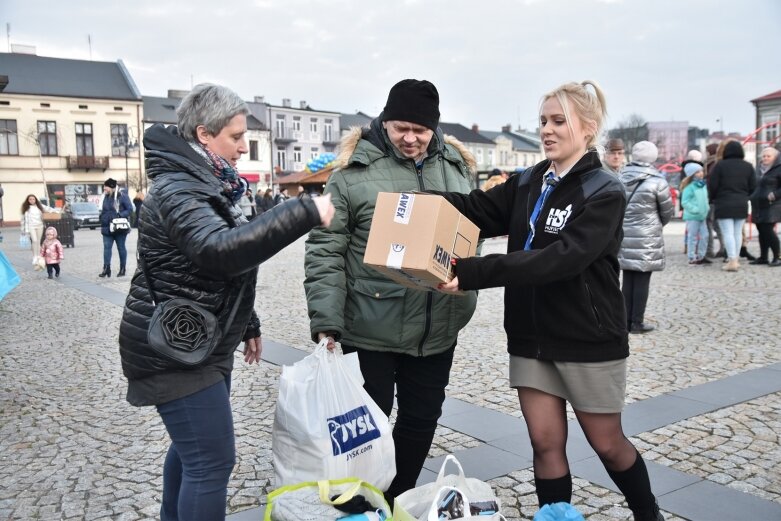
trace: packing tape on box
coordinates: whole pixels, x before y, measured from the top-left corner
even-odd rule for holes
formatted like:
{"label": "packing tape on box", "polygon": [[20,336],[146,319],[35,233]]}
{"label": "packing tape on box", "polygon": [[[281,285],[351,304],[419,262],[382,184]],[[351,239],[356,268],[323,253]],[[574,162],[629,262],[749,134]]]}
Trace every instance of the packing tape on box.
{"label": "packing tape on box", "polygon": [[404,254],[406,249],[405,245],[392,243],[390,246],[389,253],[386,262],[386,267],[395,269],[400,270],[402,266],[403,262]]}

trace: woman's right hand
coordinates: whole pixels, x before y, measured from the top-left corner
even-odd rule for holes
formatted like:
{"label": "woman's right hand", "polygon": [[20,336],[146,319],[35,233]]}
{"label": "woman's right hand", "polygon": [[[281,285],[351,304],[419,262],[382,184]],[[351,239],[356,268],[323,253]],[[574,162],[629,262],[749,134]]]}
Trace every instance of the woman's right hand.
{"label": "woman's right hand", "polygon": [[320,217],[322,226],[329,227],[335,212],[335,209],[331,201],[331,194],[327,194],[314,198],[313,200],[318,210]]}
{"label": "woman's right hand", "polygon": [[327,346],[328,351],[333,351],[335,347],[335,341],[333,335],[333,333],[325,332],[319,332],[318,335],[318,341],[322,341],[325,337],[328,339]]}

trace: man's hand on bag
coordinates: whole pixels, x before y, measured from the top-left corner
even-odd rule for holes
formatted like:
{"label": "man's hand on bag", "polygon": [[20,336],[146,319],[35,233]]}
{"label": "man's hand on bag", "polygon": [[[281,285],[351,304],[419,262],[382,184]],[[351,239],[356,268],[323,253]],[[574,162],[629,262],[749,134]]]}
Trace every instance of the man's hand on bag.
{"label": "man's hand on bag", "polygon": [[262,346],[262,341],[260,336],[245,341],[244,355],[244,359],[246,363],[250,364],[257,363],[261,360]]}
{"label": "man's hand on bag", "polygon": [[324,338],[328,338],[327,348],[329,351],[333,351],[335,347],[335,342],[333,333],[327,332],[319,332],[318,335],[318,342],[322,341]]}

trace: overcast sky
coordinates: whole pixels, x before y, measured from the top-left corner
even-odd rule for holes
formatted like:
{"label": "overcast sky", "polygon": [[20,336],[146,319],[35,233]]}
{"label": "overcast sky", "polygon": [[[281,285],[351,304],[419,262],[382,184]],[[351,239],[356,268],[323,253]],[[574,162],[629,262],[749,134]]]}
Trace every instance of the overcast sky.
{"label": "overcast sky", "polygon": [[[675,120],[710,129],[730,131],[749,132],[755,127],[752,99],[781,89],[781,56],[779,38],[781,27],[781,0],[722,1],[718,0],[318,0],[174,1],[0,0],[0,24],[10,24],[10,43],[35,45],[39,55],[90,60],[89,34],[92,42],[92,60],[123,60],[143,95],[165,96],[168,88],[187,89],[192,83],[213,82],[229,86],[246,99],[262,94],[274,105],[289,97],[295,106],[304,99],[314,108],[349,113],[360,110],[375,116],[383,108],[388,89],[401,78],[430,79],[440,91],[442,120],[496,131],[504,124],[535,128],[540,95],[567,81],[592,79],[601,84],[607,96],[610,128],[634,112],[649,121]],[[7,51],[5,33],[0,49]]]}

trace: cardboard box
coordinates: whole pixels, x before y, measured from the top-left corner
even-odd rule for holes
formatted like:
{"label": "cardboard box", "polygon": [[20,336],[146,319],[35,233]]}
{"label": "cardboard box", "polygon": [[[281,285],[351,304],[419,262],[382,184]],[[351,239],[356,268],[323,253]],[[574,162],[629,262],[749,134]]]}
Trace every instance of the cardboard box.
{"label": "cardboard box", "polygon": [[47,221],[54,220],[61,220],[62,216],[60,212],[43,212],[43,220]]}
{"label": "cardboard box", "polygon": [[378,195],[363,262],[394,281],[415,289],[436,289],[438,284],[452,280],[451,258],[463,258],[475,255],[478,243],[479,229],[441,196],[422,193],[382,193]]}

